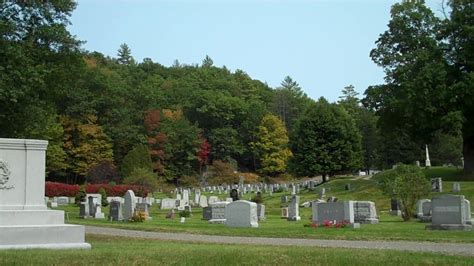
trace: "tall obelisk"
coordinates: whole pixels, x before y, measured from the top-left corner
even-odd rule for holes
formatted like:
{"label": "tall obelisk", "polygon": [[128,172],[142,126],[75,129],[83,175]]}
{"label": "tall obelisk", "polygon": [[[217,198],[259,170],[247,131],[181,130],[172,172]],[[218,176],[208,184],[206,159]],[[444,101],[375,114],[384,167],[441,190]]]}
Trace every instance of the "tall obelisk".
{"label": "tall obelisk", "polygon": [[427,167],[431,167],[430,159],[429,158],[429,154],[428,147],[429,146],[425,145],[426,154],[426,158],[425,165]]}

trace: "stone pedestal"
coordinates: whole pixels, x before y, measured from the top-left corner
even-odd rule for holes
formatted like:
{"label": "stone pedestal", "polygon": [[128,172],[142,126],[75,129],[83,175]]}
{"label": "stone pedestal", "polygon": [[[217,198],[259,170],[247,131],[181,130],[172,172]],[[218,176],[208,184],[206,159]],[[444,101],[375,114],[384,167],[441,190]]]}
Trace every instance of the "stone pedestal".
{"label": "stone pedestal", "polygon": [[48,141],[17,139],[0,139],[0,249],[25,249],[32,248],[65,249],[76,248],[89,249],[91,244],[85,243],[85,228],[81,226],[64,224],[64,211],[47,210],[44,199],[45,177],[45,153]]}

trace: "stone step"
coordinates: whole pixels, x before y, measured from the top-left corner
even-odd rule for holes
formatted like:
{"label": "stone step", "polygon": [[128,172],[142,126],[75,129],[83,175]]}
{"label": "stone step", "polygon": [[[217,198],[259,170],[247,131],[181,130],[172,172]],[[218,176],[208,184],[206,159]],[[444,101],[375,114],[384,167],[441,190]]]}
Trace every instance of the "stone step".
{"label": "stone step", "polygon": [[85,226],[63,224],[61,225],[34,225],[12,226],[0,226],[0,249],[12,249],[35,248],[58,248],[56,249],[65,248],[90,248],[90,244],[85,243]]}
{"label": "stone step", "polygon": [[6,226],[15,225],[19,226],[24,225],[53,225],[64,224],[64,211],[54,210],[0,210],[0,226]]}

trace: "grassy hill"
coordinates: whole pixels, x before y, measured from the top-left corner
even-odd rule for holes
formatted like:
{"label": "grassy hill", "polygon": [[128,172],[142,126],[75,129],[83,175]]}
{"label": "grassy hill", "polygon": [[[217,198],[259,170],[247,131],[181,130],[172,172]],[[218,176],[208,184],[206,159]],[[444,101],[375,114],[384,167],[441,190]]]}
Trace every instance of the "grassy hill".
{"label": "grassy hill", "polygon": [[[359,229],[329,229],[321,228],[315,229],[302,226],[310,223],[311,215],[311,208],[300,208],[301,222],[290,222],[280,218],[281,212],[281,196],[290,194],[285,192],[263,195],[267,219],[259,222],[259,228],[229,228],[221,224],[210,224],[202,219],[202,209],[197,207],[193,208],[193,216],[186,219],[186,223],[180,223],[178,219],[164,219],[168,210],[160,210],[158,205],[152,205],[151,215],[154,219],[143,223],[123,222],[110,222],[105,220],[83,219],[78,217],[79,211],[78,207],[71,205],[63,208],[68,214],[70,223],[149,231],[172,232],[182,232],[198,234],[278,237],[301,238],[336,239],[383,240],[403,240],[445,242],[467,242],[474,243],[474,231],[468,232],[438,231],[426,231],[424,228],[426,224],[419,222],[415,219],[409,222],[403,222],[401,218],[388,215],[390,198],[382,194],[374,180],[367,180],[357,177],[341,177],[319,186],[314,191],[302,190],[300,194],[300,202],[311,201],[318,198],[319,190],[324,187],[328,196],[335,196],[340,200],[374,200],[381,223],[373,225],[364,225]],[[443,181],[444,194],[464,194],[469,201],[474,202],[474,182],[461,182],[461,193],[450,193],[453,181]],[[248,200],[256,194],[245,194],[244,199]],[[214,193],[221,199],[225,199],[227,195]],[[345,190],[345,184],[351,184],[351,191]],[[157,196],[161,198],[171,196],[161,193]],[[108,214],[108,208],[103,208],[104,213]],[[431,193],[428,197],[441,193]]]}

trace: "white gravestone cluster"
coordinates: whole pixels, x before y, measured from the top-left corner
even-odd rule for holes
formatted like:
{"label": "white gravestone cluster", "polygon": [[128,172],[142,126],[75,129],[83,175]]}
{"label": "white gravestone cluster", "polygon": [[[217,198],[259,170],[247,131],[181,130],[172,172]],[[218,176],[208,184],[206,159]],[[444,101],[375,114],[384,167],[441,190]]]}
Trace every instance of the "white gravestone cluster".
{"label": "white gravestone cluster", "polygon": [[45,188],[45,168],[47,141],[24,139],[8,139],[0,138],[0,249],[16,249],[35,248],[58,249],[72,248],[90,249],[91,245],[85,242],[85,230],[84,226],[64,224],[64,211],[48,210],[44,200]]}
{"label": "white gravestone cluster", "polygon": [[161,200],[161,209],[172,209],[176,208],[176,201],[178,200],[174,199],[166,198]]}
{"label": "white gravestone cluster", "polygon": [[219,201],[219,198],[216,196],[210,196],[208,200],[208,205],[210,205],[214,203]]}
{"label": "white gravestone cluster", "polygon": [[82,209],[80,211],[80,217],[83,218],[92,218],[101,219],[105,218],[105,216],[101,209],[101,202],[102,198],[100,194],[86,194],[85,202],[81,203],[81,206],[85,206],[84,213]]}

